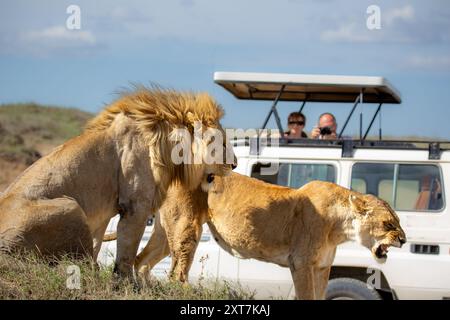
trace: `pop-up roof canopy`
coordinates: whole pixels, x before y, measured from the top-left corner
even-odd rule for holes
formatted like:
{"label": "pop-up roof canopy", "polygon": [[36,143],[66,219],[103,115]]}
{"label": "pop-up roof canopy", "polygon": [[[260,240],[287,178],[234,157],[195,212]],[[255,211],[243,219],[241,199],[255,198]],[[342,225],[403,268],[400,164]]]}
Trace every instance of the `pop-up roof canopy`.
{"label": "pop-up roof canopy", "polygon": [[[283,127],[276,106],[279,101],[303,101],[298,112],[302,112],[306,102],[353,102],[353,106],[339,134],[340,139],[350,119],[358,104],[363,103],[377,103],[378,107],[365,133],[362,132],[362,117],[360,117],[360,139],[365,140],[383,104],[401,104],[400,93],[383,77],[355,76],[290,74],[270,73],[226,72],[214,72],[214,81],[226,89],[239,99],[258,100],[274,100],[261,129],[265,129],[272,114],[274,115],[279,131],[283,133]],[[379,137],[381,141],[381,125],[380,123]]]}
{"label": "pop-up roof canopy", "polygon": [[238,99],[267,100],[294,101],[323,102],[354,102],[356,97],[363,93],[363,99],[359,102],[368,103],[385,103],[397,104],[401,103],[401,98],[399,93],[384,77],[354,76],[323,75],[288,74],[272,73],[224,72],[214,72],[214,81],[230,92]]}

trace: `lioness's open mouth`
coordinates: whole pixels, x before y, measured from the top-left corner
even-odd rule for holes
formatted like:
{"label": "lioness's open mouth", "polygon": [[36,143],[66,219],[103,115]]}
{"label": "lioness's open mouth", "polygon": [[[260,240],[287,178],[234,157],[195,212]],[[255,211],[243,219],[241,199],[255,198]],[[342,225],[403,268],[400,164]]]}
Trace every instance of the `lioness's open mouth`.
{"label": "lioness's open mouth", "polygon": [[372,252],[379,262],[383,262],[387,259],[387,255],[388,251],[391,246],[399,248],[401,248],[402,244],[405,243],[405,239],[404,241],[397,240],[393,242],[388,244],[386,243],[378,243],[373,247]]}
{"label": "lioness's open mouth", "polygon": [[379,259],[387,259],[387,255],[389,247],[389,245],[385,244],[379,244],[376,249],[375,252],[375,256]]}

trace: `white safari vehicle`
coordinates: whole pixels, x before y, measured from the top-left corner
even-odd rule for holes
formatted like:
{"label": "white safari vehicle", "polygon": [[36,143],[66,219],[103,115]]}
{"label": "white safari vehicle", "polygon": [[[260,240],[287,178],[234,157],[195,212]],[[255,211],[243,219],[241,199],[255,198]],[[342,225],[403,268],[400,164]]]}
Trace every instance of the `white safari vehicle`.
{"label": "white safari vehicle", "polygon": [[[372,120],[364,132],[360,121],[360,138],[354,139],[320,140],[303,139],[299,140],[250,138],[241,139],[234,142],[238,165],[234,171],[272,183],[297,188],[312,180],[324,180],[334,182],[344,187],[378,196],[389,202],[399,216],[408,241],[402,248],[391,247],[386,264],[378,264],[367,249],[353,242],[348,242],[338,247],[331,274],[327,294],[327,299],[450,299],[450,208],[446,203],[450,196],[450,142],[387,141],[382,139],[380,127],[377,140],[366,139],[383,104],[401,104],[400,94],[384,78],[371,77],[215,72],[214,81],[240,99],[274,101],[261,129],[266,127],[270,117],[274,114],[279,132],[284,132],[276,107],[278,101],[299,101],[299,111],[303,111],[306,102],[348,102],[354,104],[339,134],[341,138],[348,122],[359,103],[374,103],[376,107]],[[289,270],[270,263],[235,258],[220,248],[207,229],[202,236],[190,274],[190,280],[208,277],[237,281],[243,286],[255,291],[257,298],[291,298],[295,295]],[[110,252],[115,252],[115,242],[105,243],[98,260],[105,263],[113,261]],[[157,277],[166,275],[170,267],[170,256],[154,268],[153,272]],[[151,231],[149,226],[140,246],[145,246]],[[110,230],[114,229],[114,220]]]}

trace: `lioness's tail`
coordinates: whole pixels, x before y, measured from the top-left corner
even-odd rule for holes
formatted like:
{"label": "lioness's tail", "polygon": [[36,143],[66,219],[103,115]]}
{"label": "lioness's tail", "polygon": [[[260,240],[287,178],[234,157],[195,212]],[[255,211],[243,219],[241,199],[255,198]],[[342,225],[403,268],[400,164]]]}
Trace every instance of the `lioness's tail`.
{"label": "lioness's tail", "polygon": [[105,234],[103,238],[104,243],[105,242],[117,240],[117,232],[112,232],[114,233]]}

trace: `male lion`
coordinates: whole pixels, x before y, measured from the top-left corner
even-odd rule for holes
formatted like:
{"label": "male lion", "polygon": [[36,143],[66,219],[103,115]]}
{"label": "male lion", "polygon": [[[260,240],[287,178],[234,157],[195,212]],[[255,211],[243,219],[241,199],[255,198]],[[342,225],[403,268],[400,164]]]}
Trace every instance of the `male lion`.
{"label": "male lion", "polygon": [[[109,220],[119,212],[121,217],[118,227],[117,256],[115,270],[121,275],[130,275],[147,217],[159,208],[171,183],[176,181],[189,190],[198,187],[204,174],[213,173],[220,175],[228,174],[231,169],[225,162],[207,164],[203,161],[192,164],[181,163],[177,164],[172,161],[172,150],[176,144],[188,145],[188,150],[182,151],[203,160],[211,140],[182,139],[175,129],[187,128],[188,135],[192,135],[199,122],[203,128],[210,127],[223,131],[218,122],[223,114],[222,108],[207,94],[182,93],[155,87],[150,88],[138,87],[135,92],[126,93],[92,120],[81,135],[70,140],[25,170],[0,197],[0,251],[13,251],[19,249],[35,249],[45,255],[59,256],[63,254],[88,254],[96,260]],[[219,146],[225,154],[234,156],[229,144]]]}
{"label": "male lion", "polygon": [[244,258],[252,258],[290,268],[294,283],[297,298],[306,299],[324,299],[331,266],[334,259],[337,245],[349,240],[355,240],[370,249],[375,259],[380,263],[386,260],[389,246],[401,247],[406,241],[406,236],[400,225],[398,217],[387,203],[372,195],[364,195],[329,182],[313,181],[298,189],[293,189],[270,184],[235,173],[225,177],[209,176],[201,187],[209,193],[187,190],[180,185],[172,185],[169,189],[167,198],[160,210],[153,235],[146,247],[137,257],[135,267],[146,275],[152,267],[168,254],[172,253],[172,271],[175,278],[185,282],[202,230],[202,224],[206,221],[215,239],[222,248],[231,254]]}

